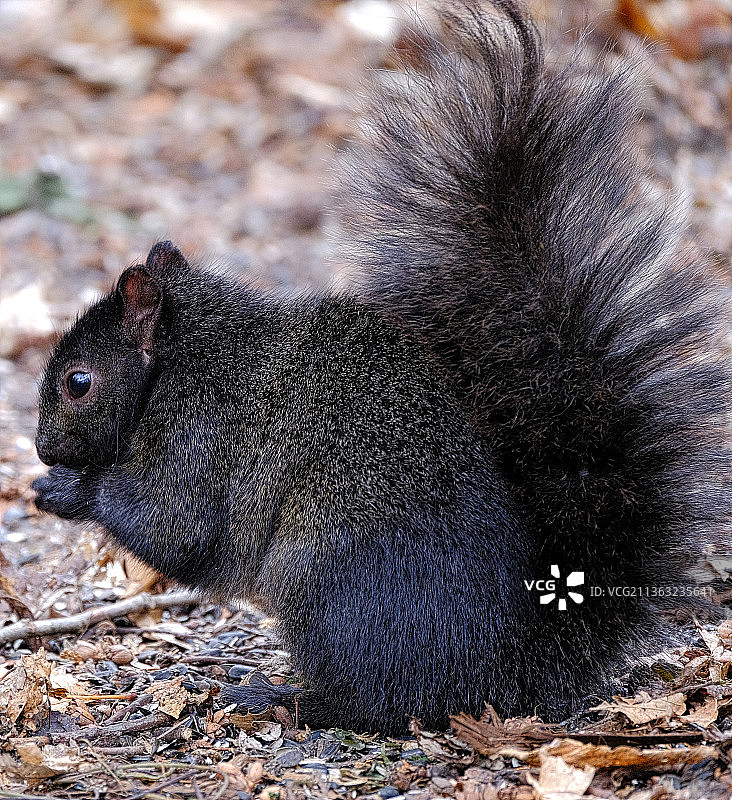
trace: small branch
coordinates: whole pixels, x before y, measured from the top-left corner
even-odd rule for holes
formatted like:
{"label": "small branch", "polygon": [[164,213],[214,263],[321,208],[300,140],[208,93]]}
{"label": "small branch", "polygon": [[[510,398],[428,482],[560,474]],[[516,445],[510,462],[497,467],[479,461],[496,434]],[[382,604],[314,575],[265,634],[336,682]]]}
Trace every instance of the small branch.
{"label": "small branch", "polygon": [[126,757],[133,756],[148,755],[150,751],[150,745],[131,745],[126,747],[122,746],[110,747],[93,747],[95,753],[110,757]]}
{"label": "small branch", "polygon": [[458,737],[482,755],[493,755],[507,747],[522,747],[531,750],[558,739],[568,739],[599,746],[616,747],[629,746],[646,748],[666,744],[699,744],[712,738],[710,734],[697,730],[674,731],[653,733],[645,733],[614,731],[568,731],[559,729],[555,726],[528,723],[519,729],[515,728],[507,729],[500,725],[478,721],[466,714],[451,717],[451,727]]}
{"label": "small branch", "polygon": [[200,600],[187,590],[172,593],[157,595],[149,595],[145,593],[121,601],[98,607],[64,618],[38,620],[26,620],[0,628],[0,644],[36,637],[41,637],[84,630],[102,621],[124,616],[131,613],[154,609],[167,608],[178,605],[196,604]]}
{"label": "small branch", "polygon": [[141,800],[148,795],[155,793],[159,793],[161,790],[180,782],[191,779],[197,774],[197,770],[192,770],[179,775],[175,775],[142,791],[132,795],[128,796],[127,800]]}
{"label": "small branch", "polygon": [[170,717],[163,712],[156,712],[137,719],[129,719],[119,723],[102,727],[90,727],[71,734],[59,733],[54,735],[54,739],[69,739],[80,740],[85,739],[90,742],[103,736],[113,735],[116,737],[146,731],[165,725],[170,721]]}
{"label": "small branch", "polygon": [[261,666],[261,661],[253,660],[249,658],[233,655],[229,657],[221,656],[197,655],[185,656],[177,660],[182,663],[206,665],[213,664],[226,664],[248,666],[255,668]]}
{"label": "small branch", "polygon": [[123,707],[109,717],[102,725],[107,726],[114,724],[123,720],[125,715],[130,714],[149,702],[152,701],[153,697],[150,693],[146,693],[139,696],[134,701]]}

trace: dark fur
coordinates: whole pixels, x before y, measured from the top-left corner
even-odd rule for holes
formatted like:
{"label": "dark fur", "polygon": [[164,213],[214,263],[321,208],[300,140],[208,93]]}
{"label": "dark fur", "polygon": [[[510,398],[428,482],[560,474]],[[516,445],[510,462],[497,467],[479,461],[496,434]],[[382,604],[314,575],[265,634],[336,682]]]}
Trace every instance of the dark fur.
{"label": "dark fur", "polygon": [[[553,79],[544,76],[539,41],[518,5],[496,2],[510,19],[486,19],[468,6],[459,17],[446,13],[447,46],[424,34],[421,72],[412,72],[407,98],[398,90],[381,93],[377,128],[350,188],[357,200],[353,238],[371,276],[358,299],[345,296],[274,301],[188,265],[170,243],[161,243],[62,338],[51,358],[42,389],[37,449],[52,471],[36,483],[39,507],[70,518],[98,521],[124,546],[166,574],[222,597],[246,596],[279,620],[281,636],[311,688],[302,698],[319,724],[398,731],[411,714],[436,727],[459,709],[479,713],[485,700],[504,713],[566,714],[589,692],[603,688],[610,667],[639,652],[658,624],[650,600],[591,598],[563,613],[540,604],[522,581],[548,577],[550,564],[585,572],[590,585],[625,586],[687,584],[683,563],[728,512],[724,483],[731,464],[720,446],[727,370],[696,355],[716,328],[713,296],[699,272],[667,249],[673,221],[643,197],[625,138],[634,116],[626,78],[616,73],[605,78],[575,66]],[[73,402],[63,392],[64,375],[82,366],[95,376],[90,396]]]}

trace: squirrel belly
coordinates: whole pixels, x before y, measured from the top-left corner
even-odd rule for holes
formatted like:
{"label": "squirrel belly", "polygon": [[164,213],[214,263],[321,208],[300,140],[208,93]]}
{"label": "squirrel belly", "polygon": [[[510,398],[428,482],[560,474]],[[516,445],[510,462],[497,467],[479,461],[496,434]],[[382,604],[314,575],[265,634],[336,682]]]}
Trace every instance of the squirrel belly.
{"label": "squirrel belly", "polygon": [[[348,240],[344,245],[365,275],[351,293],[274,300],[189,263],[169,241],[155,244],[144,264],[125,269],[114,290],[85,312],[54,348],[41,387],[37,450],[51,471],[35,482],[38,508],[72,519],[96,521],[126,548],[162,572],[219,597],[252,597],[279,622],[278,632],[309,687],[301,696],[307,722],[356,729],[402,731],[412,715],[431,727],[444,726],[453,712],[480,713],[486,701],[504,715],[566,716],[590,694],[604,692],[613,673],[664,639],[660,610],[695,604],[688,564],[729,517],[730,456],[722,445],[730,375],[726,360],[708,357],[720,330],[722,295],[701,266],[675,250],[677,220],[646,191],[626,134],[636,115],[626,74],[572,63],[556,74],[544,70],[540,38],[520,3],[497,0],[493,17],[468,4],[442,13],[443,36],[422,32],[420,58],[407,84],[381,87],[373,109],[373,126],[347,168]],[[655,587],[655,592],[590,594],[587,587]],[[241,699],[261,703],[270,686],[241,687]]]}

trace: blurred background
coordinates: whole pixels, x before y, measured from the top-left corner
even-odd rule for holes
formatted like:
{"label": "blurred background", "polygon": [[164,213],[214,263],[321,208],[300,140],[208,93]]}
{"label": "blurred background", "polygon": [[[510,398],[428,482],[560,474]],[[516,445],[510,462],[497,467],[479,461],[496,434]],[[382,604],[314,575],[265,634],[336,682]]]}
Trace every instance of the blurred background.
{"label": "blurred background", "polygon": [[[37,379],[54,338],[82,307],[111,285],[122,268],[143,258],[155,240],[170,237],[192,259],[220,264],[266,288],[325,287],[342,274],[334,235],[339,225],[332,201],[337,156],[357,133],[359,92],[374,68],[399,68],[392,48],[409,48],[410,16],[404,5],[381,0],[271,2],[267,0],[0,0],[0,555],[0,572],[13,577],[15,591],[35,614],[76,611],[87,600],[125,591],[113,573],[100,574],[99,544],[93,533],[35,514],[28,483],[43,470],[33,451]],[[732,99],[732,4],[727,0],[536,0],[529,3],[556,59],[565,59],[580,30],[589,25],[587,48],[625,62],[634,52],[645,67],[644,116],[635,137],[648,158],[648,176],[667,196],[678,195],[690,221],[690,237],[724,279],[729,279],[732,247],[732,168],[730,122]]]}

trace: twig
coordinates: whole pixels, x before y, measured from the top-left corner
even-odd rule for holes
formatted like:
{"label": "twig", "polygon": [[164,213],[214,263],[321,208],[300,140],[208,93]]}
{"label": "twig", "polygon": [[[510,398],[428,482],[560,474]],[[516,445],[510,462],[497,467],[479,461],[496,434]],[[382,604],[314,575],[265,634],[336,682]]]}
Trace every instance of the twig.
{"label": "twig", "polygon": [[94,752],[110,757],[139,756],[142,755],[149,755],[150,749],[149,745],[131,745],[129,746],[106,747],[96,746],[93,747]]}
{"label": "twig", "polygon": [[130,733],[137,733],[155,728],[168,722],[170,717],[162,712],[157,712],[141,718],[102,727],[86,728],[82,729],[77,733],[62,733],[54,734],[53,739],[58,740],[68,739],[73,740],[86,740],[91,741],[103,736],[112,735],[118,736]]}
{"label": "twig", "polygon": [[183,719],[177,722],[172,726],[158,735],[154,737],[155,739],[153,752],[156,754],[162,751],[157,745],[161,743],[167,745],[176,741],[178,737],[174,735],[178,730],[180,728],[189,723],[191,717],[184,717]]}
{"label": "twig", "polygon": [[185,605],[199,602],[198,598],[187,590],[159,595],[141,594],[137,596],[75,614],[64,618],[37,620],[26,620],[0,628],[0,644],[33,637],[40,637],[83,630],[102,621],[145,610],[167,608],[178,605]]}
{"label": "twig", "polygon": [[261,661],[255,661],[247,658],[239,657],[235,655],[229,657],[221,656],[195,655],[191,656],[185,656],[179,659],[180,663],[193,664],[227,664],[249,666],[255,668],[261,665]]}
{"label": "twig", "polygon": [[153,699],[153,695],[146,693],[139,696],[132,702],[117,711],[113,714],[105,721],[104,726],[108,726],[123,720],[126,715],[135,711]]}
{"label": "twig", "polygon": [[156,784],[148,789],[129,796],[126,800],[139,800],[151,794],[156,793],[165,788],[174,784],[193,777],[197,774],[197,770],[191,770],[187,772],[179,775],[175,775],[168,779]]}
{"label": "twig", "polygon": [[230,779],[229,775],[225,773],[218,772],[216,773],[222,777],[222,785],[219,791],[212,795],[211,794],[210,800],[218,800],[225,795],[229,787]]}
{"label": "twig", "polygon": [[123,782],[110,766],[101,758],[99,753],[95,752],[93,748],[90,747],[90,754],[97,762],[102,770],[115,781],[119,789],[123,791],[125,790]]}

